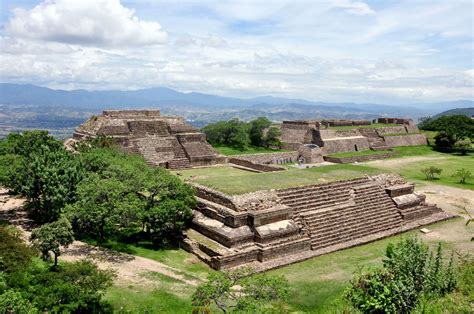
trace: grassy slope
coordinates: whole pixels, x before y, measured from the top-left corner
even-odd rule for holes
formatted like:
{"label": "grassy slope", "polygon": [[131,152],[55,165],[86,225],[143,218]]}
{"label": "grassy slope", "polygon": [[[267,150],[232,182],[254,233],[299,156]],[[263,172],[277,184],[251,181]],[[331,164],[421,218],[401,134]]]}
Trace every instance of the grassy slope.
{"label": "grassy slope", "polygon": [[288,151],[286,150],[276,150],[268,148],[251,146],[246,147],[246,149],[242,151],[237,149],[233,147],[225,146],[214,146],[215,149],[221,154],[229,156],[247,154],[269,153],[282,152]]}

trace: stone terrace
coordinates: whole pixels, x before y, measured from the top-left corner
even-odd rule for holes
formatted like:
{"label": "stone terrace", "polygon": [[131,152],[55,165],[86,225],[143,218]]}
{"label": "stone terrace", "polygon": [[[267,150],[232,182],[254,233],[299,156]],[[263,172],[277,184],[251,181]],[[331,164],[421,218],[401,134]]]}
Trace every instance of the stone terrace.
{"label": "stone terrace", "polygon": [[105,110],[102,115],[92,117],[76,129],[73,136],[76,141],[101,135],[112,137],[125,151],[140,154],[145,158],[150,165],[161,166],[174,169],[198,166],[206,166],[224,162],[225,158],[219,155],[205,140],[205,136],[194,127],[185,123],[182,117],[161,116],[159,110]]}
{"label": "stone terrace", "polygon": [[451,217],[433,204],[425,204],[425,196],[414,192],[414,186],[405,182],[401,177],[394,175],[383,174],[335,182],[269,191],[261,191],[235,196],[230,196],[203,186],[196,185],[199,206],[196,209],[192,228],[184,242],[185,248],[194,253],[214,268],[221,269],[250,265],[258,270],[263,270],[288,264],[317,255],[378,239]]}

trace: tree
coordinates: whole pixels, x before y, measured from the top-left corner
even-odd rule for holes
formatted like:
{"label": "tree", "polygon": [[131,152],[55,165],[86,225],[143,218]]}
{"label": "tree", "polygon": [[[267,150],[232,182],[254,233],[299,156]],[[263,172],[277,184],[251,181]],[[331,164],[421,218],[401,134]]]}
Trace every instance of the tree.
{"label": "tree", "polygon": [[252,145],[259,147],[264,146],[265,144],[263,130],[271,126],[271,121],[269,120],[265,117],[260,117],[256,119],[251,121],[250,120],[249,137]]}
{"label": "tree", "polygon": [[232,119],[228,121],[221,121],[207,125],[202,130],[206,135],[208,141],[213,145],[226,145],[234,147],[241,150],[244,150],[246,146],[250,144],[249,129],[249,125],[246,123],[237,119]]}
{"label": "tree", "polygon": [[21,272],[30,264],[31,260],[35,254],[35,251],[25,244],[21,237],[20,231],[12,227],[2,226],[0,224],[0,271],[8,274],[12,273]]}
{"label": "tree", "polygon": [[54,222],[45,224],[38,228],[33,230],[31,236],[31,240],[34,246],[42,253],[42,257],[45,261],[50,259],[49,252],[52,252],[54,256],[54,261],[53,268],[56,268],[59,255],[60,257],[60,246],[66,247],[71,244],[74,240],[73,232],[72,227],[69,221],[65,218],[62,218]]}
{"label": "tree", "polygon": [[427,180],[434,180],[436,174],[439,175],[441,174],[442,170],[443,169],[435,167],[433,166],[429,166],[431,167],[424,168],[420,170],[423,174],[425,174]]}
{"label": "tree", "polygon": [[420,128],[424,130],[439,131],[443,131],[449,136],[454,139],[454,143],[465,138],[474,138],[474,121],[470,118],[466,116],[462,115],[451,115],[449,116],[443,116],[436,119],[432,119],[422,124]]}
{"label": "tree", "polygon": [[457,142],[456,142],[454,146],[455,146],[456,150],[458,150],[463,156],[467,154],[471,147],[471,141],[469,140],[461,140]]}
{"label": "tree", "polygon": [[434,137],[435,141],[435,145],[436,149],[440,151],[447,152],[451,151],[456,141],[455,140],[453,136],[444,131],[441,131]]}
{"label": "tree", "polygon": [[30,210],[36,220],[43,222],[50,222],[59,218],[62,208],[75,200],[76,185],[82,178],[83,172],[79,164],[72,154],[66,151],[60,142],[51,137],[44,131],[33,131],[20,134],[10,134],[3,145],[1,150],[4,154],[2,159],[17,159],[9,165],[2,179],[3,183],[14,192],[19,193],[27,197],[30,203]]}
{"label": "tree", "polygon": [[217,272],[209,275],[208,281],[198,286],[193,296],[193,313],[207,313],[211,312],[211,307],[215,306],[224,313],[235,311],[241,313],[254,313],[271,312],[275,313],[275,305],[279,302],[284,302],[287,300],[289,287],[288,282],[284,277],[265,274],[255,274],[249,269],[241,269],[236,271],[226,272]]}
{"label": "tree", "polygon": [[454,267],[454,261],[452,255],[449,262],[445,263],[440,243],[436,253],[431,252],[428,246],[415,238],[406,238],[395,244],[389,244],[386,249],[385,259],[383,261],[383,267],[365,274],[358,275],[351,281],[350,286],[345,293],[345,298],[356,308],[365,313],[409,313],[417,307],[421,299],[434,299],[454,290],[456,286]]}
{"label": "tree", "polygon": [[457,172],[452,176],[459,178],[459,183],[464,184],[466,183],[468,179],[473,178],[471,171],[468,170],[464,168],[460,169],[457,169]]}
{"label": "tree", "polygon": [[281,131],[276,127],[270,127],[267,132],[265,139],[266,146],[269,147],[274,147],[281,148],[282,144],[279,137],[281,136]]}

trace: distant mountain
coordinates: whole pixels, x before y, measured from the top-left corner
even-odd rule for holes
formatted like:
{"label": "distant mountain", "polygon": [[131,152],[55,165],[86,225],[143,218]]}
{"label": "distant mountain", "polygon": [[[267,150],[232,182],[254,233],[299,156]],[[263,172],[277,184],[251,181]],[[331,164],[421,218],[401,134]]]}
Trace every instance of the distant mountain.
{"label": "distant mountain", "polygon": [[433,116],[433,118],[438,118],[442,116],[451,115],[464,115],[470,117],[474,116],[474,107],[470,107],[472,108],[457,108],[445,111]]}
{"label": "distant mountain", "polygon": [[376,104],[339,103],[315,102],[306,100],[264,96],[247,99],[220,96],[193,92],[185,93],[164,87],[153,88],[130,91],[118,91],[58,90],[32,85],[24,85],[4,83],[0,83],[0,129],[14,130],[28,128],[71,129],[87,118],[92,114],[100,113],[103,109],[146,108],[156,108],[161,110],[163,114],[184,116],[191,123],[199,127],[218,120],[237,118],[244,120],[249,120],[263,115],[276,122],[291,119],[310,119],[333,118],[360,119],[373,119],[381,116],[404,117],[415,119],[425,116],[431,116],[441,111],[455,108],[474,107],[474,102],[466,100],[429,104],[398,105],[400,106]]}

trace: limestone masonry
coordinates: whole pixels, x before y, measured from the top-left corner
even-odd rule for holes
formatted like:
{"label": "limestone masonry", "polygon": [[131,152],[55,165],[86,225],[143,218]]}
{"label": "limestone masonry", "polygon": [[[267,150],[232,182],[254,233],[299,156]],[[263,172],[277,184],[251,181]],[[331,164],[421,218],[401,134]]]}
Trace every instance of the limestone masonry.
{"label": "limestone masonry", "polygon": [[258,271],[282,266],[333,251],[380,239],[424,225],[452,217],[433,204],[425,203],[425,196],[414,191],[414,185],[407,183],[400,176],[389,174],[383,174],[323,184],[311,185],[277,190],[261,191],[235,196],[226,195],[210,188],[195,184],[199,206],[194,210],[192,229],[188,230],[184,243],[185,248],[216,269],[226,269],[246,265]]}
{"label": "limestone masonry", "polygon": [[106,110],[99,116],[94,116],[78,127],[73,134],[74,139],[79,140],[100,135],[109,136],[126,151],[141,154],[149,164],[175,169],[197,166],[207,166],[222,162],[226,159],[221,156],[206,142],[204,134],[194,127],[186,123],[182,117],[168,116],[161,116],[159,110]]}

